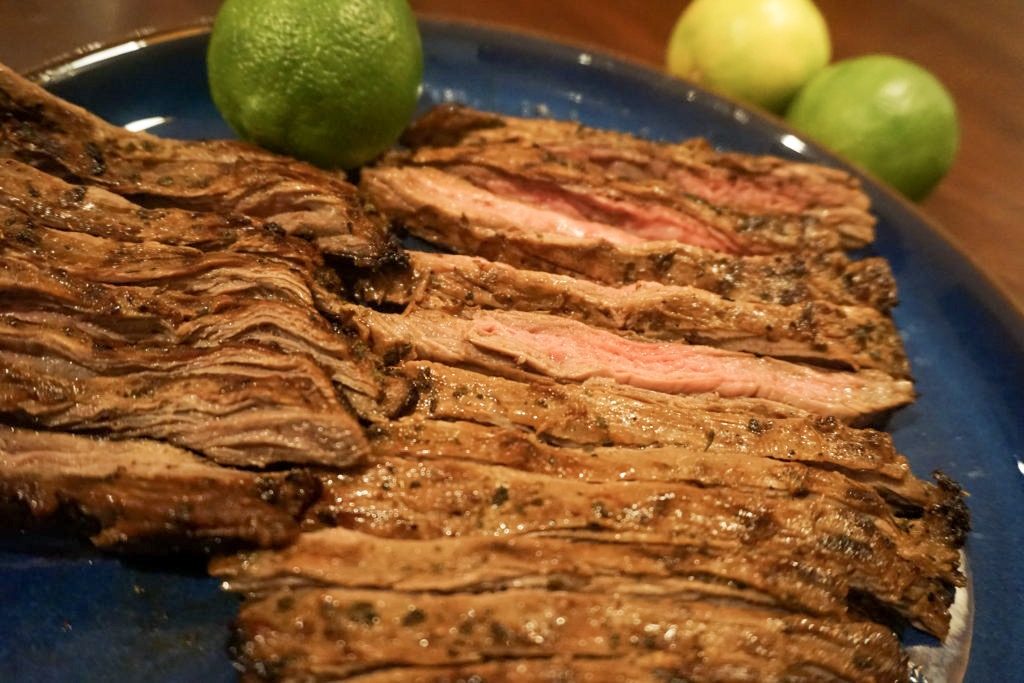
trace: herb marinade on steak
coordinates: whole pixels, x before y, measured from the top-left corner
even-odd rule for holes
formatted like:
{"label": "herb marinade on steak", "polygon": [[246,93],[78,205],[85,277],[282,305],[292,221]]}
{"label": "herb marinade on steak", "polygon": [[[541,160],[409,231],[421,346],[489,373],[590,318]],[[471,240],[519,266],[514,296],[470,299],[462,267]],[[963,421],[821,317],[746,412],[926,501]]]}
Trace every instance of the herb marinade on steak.
{"label": "herb marinade on steak", "polygon": [[[13,529],[63,528],[113,552],[212,554],[211,572],[245,595],[231,651],[246,680],[522,680],[905,680],[909,670],[893,625],[908,623],[941,638],[947,632],[967,520],[961,489],[940,474],[932,484],[914,476],[886,433],[861,426],[914,399],[907,359],[888,312],[897,299],[890,270],[881,258],[852,260],[839,250],[870,243],[874,221],[857,183],[839,171],[774,159],[716,152],[700,142],[665,145],[561,122],[508,118],[458,107],[435,110],[409,128],[403,150],[362,171],[363,197],[341,177],[237,142],[185,142],[125,132],[0,68],[0,436],[0,514]],[[403,252],[388,222],[443,248],[470,256]]]}

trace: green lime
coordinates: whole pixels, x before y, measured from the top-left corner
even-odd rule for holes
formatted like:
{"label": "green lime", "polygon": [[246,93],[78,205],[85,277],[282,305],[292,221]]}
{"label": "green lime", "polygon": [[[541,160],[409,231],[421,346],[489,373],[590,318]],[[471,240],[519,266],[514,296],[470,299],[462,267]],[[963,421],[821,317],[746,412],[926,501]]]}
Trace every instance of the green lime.
{"label": "green lime", "polygon": [[392,145],[414,112],[422,73],[422,49],[415,18],[406,0],[226,0],[215,19],[207,55],[208,74],[212,99],[224,118],[240,136],[276,151],[290,154],[322,166],[352,168],[365,163]]}
{"label": "green lime", "polygon": [[836,63],[821,71],[800,91],[787,112],[786,118],[796,128],[889,183],[912,199],[923,198],[945,174],[953,161],[958,146],[959,132],[956,109],[951,96],[934,76],[919,66],[903,59],[885,55],[870,55]]}
{"label": "green lime", "polygon": [[814,74],[828,63],[831,53],[829,33],[822,15],[811,0],[695,0],[680,15],[669,41],[666,57],[668,71],[674,75],[692,80],[731,97],[777,112],[782,111],[800,87]]}

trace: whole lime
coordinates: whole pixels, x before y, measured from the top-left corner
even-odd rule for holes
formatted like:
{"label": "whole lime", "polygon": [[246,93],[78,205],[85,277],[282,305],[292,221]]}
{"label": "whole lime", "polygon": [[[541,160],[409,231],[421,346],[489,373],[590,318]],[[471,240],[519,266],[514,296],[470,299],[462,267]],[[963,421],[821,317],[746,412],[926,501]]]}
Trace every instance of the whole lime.
{"label": "whole lime", "polygon": [[224,118],[241,137],[276,151],[290,154],[322,166],[352,168],[364,163],[392,145],[414,112],[422,73],[422,46],[415,18],[406,0],[226,0],[216,17],[206,57],[211,97]]}
{"label": "whole lime", "polygon": [[831,55],[831,45],[826,22],[811,0],[695,0],[681,14],[670,37],[666,57],[668,72],[689,79],[734,98],[780,113],[801,86],[815,73],[828,63]]}
{"label": "whole lime", "polygon": [[940,82],[926,70],[904,59],[885,55],[870,55],[835,63],[821,71],[797,94],[786,115],[787,120],[796,128],[892,185],[912,199],[923,198],[947,172],[956,154],[959,137],[958,119],[953,99]]}

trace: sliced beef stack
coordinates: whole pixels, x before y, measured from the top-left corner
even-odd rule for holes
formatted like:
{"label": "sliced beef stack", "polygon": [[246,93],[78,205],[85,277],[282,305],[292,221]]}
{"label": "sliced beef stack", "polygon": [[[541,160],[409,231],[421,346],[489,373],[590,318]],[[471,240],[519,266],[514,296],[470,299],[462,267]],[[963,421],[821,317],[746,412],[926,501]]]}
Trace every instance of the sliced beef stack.
{"label": "sliced beef stack", "polygon": [[894,282],[885,260],[874,258],[852,262],[836,249],[865,246],[874,234],[867,199],[852,178],[838,171],[773,159],[714,153],[702,144],[661,145],[568,123],[518,119],[446,106],[427,115],[405,135],[411,151],[391,155],[375,168],[363,170],[362,186],[377,207],[401,222],[413,235],[461,253],[473,254],[521,267],[562,273],[614,285],[640,280],[699,287],[735,299],[788,304],[816,299],[888,310],[895,302]]}
{"label": "sliced beef stack", "polygon": [[393,307],[440,310],[460,316],[478,309],[555,313],[600,328],[633,333],[650,339],[685,342],[784,358],[806,360],[849,369],[876,368],[900,378],[908,377],[909,369],[901,340],[890,317],[871,307],[838,305],[825,301],[813,301],[791,306],[729,299],[692,286],[666,285],[648,280],[617,287],[539,271],[523,270],[477,257],[415,252],[409,253],[410,268],[388,267],[355,283],[353,297],[378,309]]}
{"label": "sliced beef stack", "polygon": [[[0,421],[0,514],[19,528],[61,525],[120,552],[218,552],[210,570],[245,595],[232,650],[243,676],[255,680],[904,680],[909,671],[893,624],[908,623],[939,637],[946,633],[967,521],[961,490],[948,479],[918,480],[884,431],[856,427],[914,399],[906,355],[888,312],[896,300],[892,277],[882,259],[851,260],[840,250],[870,243],[873,225],[866,198],[846,174],[805,164],[715,152],[701,143],[662,145],[566,123],[508,118],[461,108],[435,110],[408,130],[405,149],[362,171],[363,200],[343,178],[238,143],[170,141],[120,130],[0,69]],[[463,255],[401,251],[387,221],[419,237]]]}

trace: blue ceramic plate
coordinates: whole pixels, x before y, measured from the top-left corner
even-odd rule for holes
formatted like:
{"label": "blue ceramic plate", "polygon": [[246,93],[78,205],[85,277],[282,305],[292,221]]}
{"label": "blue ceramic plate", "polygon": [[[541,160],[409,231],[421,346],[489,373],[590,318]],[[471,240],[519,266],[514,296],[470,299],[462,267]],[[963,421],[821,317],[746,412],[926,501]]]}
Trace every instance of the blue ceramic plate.
{"label": "blue ceramic plate", "polygon": [[[975,635],[966,680],[1008,681],[1024,670],[1024,574],[1018,561],[1024,551],[1024,464],[1024,319],[910,206],[873,182],[865,181],[880,221],[875,251],[891,260],[903,300],[896,313],[917,377],[920,401],[896,415],[891,424],[896,441],[920,476],[939,468],[967,486],[974,523],[968,549],[974,582]],[[15,681],[231,681],[236,677],[224,649],[236,603],[197,567],[127,564],[49,539],[8,537],[0,542],[0,679]],[[840,166],[840,162],[770,120],[657,73],[601,55],[528,37],[461,25],[426,22],[422,27],[426,60],[423,105],[451,100],[521,116],[541,114],[668,140],[703,135],[722,148],[805,159]],[[42,73],[40,77],[56,92],[111,121],[169,136],[200,138],[231,136],[208,97],[204,63],[206,30],[192,29],[136,41],[84,56]]]}

